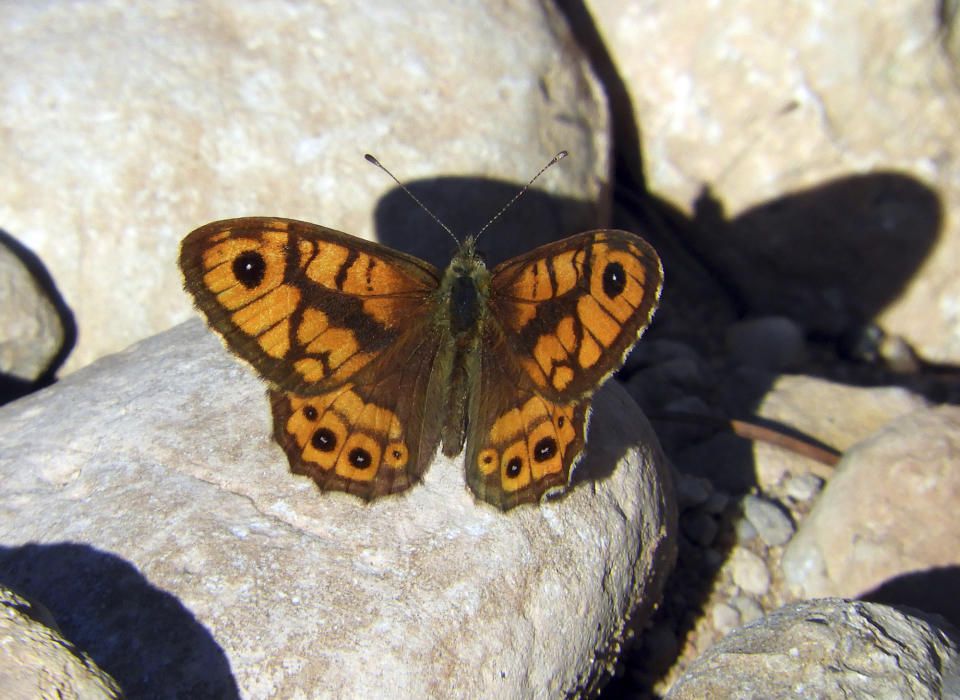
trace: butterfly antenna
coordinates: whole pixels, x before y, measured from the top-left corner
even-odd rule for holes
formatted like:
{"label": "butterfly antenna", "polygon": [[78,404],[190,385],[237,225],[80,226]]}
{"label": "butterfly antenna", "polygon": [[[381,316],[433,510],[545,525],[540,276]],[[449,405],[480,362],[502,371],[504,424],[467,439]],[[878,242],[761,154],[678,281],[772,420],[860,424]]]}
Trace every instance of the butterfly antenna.
{"label": "butterfly antenna", "polygon": [[480,229],[474,238],[474,241],[478,239],[484,231],[488,228],[499,218],[518,200],[543,173],[568,155],[568,151],[562,150],[555,155],[547,164],[543,166],[531,180],[515,195]]}
{"label": "butterfly antenna", "polygon": [[448,226],[444,223],[402,183],[383,165],[381,164],[377,158],[370,154],[365,154],[364,158],[370,163],[381,169],[440,226],[450,235],[459,246],[460,242]]}

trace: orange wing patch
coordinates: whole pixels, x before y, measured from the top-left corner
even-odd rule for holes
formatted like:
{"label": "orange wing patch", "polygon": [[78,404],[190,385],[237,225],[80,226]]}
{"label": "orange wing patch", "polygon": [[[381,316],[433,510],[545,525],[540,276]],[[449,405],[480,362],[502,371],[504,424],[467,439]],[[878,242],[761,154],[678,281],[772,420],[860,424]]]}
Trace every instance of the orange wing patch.
{"label": "orange wing patch", "polygon": [[292,471],[311,477],[323,488],[336,488],[367,497],[400,490],[408,482],[404,470],[409,465],[410,449],[405,441],[401,424],[393,411],[362,399],[353,386],[347,385],[335,391],[311,397],[271,392],[275,422],[275,436],[284,449],[300,456],[299,460],[290,459]]}
{"label": "orange wing patch", "polygon": [[578,437],[574,423],[575,405],[565,405],[554,404],[534,395],[521,406],[510,410],[495,421],[489,432],[486,446],[480,449],[477,456],[477,467],[484,476],[498,475],[501,487],[505,492],[510,493],[526,488],[533,482],[542,483],[556,476],[563,476],[565,454]]}

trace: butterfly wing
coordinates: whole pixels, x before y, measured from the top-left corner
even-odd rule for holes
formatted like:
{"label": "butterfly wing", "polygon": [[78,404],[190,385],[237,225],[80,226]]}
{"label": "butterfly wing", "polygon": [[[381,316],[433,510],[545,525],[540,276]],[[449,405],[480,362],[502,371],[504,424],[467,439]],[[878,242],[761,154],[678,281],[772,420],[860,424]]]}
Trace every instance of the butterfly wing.
{"label": "butterfly wing", "polygon": [[440,339],[430,321],[440,272],[424,261],[334,230],[303,222],[270,218],[248,218],[214,222],[192,232],[182,243],[180,259],[186,287],[211,325],[235,353],[250,363],[269,384],[275,437],[288,456],[292,471],[312,477],[321,489],[346,491],[367,499],[405,489],[421,477],[438,443],[439,408],[426,400]]}
{"label": "butterfly wing", "polygon": [[338,231],[303,222],[272,218],[244,218],[213,222],[190,233],[182,243],[179,262],[184,275],[186,289],[231,350],[251,364],[274,389],[305,395],[317,395],[353,379],[379,358],[404,333],[426,323],[430,310],[429,299],[439,283],[439,271],[424,261]]}
{"label": "butterfly wing", "polygon": [[488,318],[481,345],[479,389],[471,399],[466,450],[467,480],[477,496],[504,509],[525,502],[538,502],[545,492],[567,485],[572,467],[583,450],[591,394],[621,363],[650,321],[662,287],[663,270],[655,250],[639,237],[624,231],[606,230],[579,234],[502,263],[492,271]]}

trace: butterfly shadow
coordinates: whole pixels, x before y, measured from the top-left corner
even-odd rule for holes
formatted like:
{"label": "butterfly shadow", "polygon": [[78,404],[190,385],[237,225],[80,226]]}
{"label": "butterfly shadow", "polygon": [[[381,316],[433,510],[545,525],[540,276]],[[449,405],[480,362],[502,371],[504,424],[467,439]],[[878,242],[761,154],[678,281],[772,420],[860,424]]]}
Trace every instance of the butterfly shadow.
{"label": "butterfly shadow", "polygon": [[231,699],[241,697],[226,654],[210,633],[175,596],[155,587],[129,562],[113,554],[82,544],[64,542],[53,544],[30,544],[14,547],[0,547],[0,584],[46,607],[52,614],[64,638],[89,655],[98,666],[118,682],[128,698],[146,698],[198,697]]}
{"label": "butterfly shadow", "polygon": [[0,228],[0,247],[5,248],[29,273],[39,294],[46,298],[54,310],[61,326],[63,337],[60,345],[38,377],[34,380],[25,379],[10,372],[0,372],[0,406],[53,383],[57,371],[74,347],[77,339],[77,328],[74,316],[45,265],[37,255],[4,229]]}
{"label": "butterfly shadow", "polygon": [[[610,114],[614,146],[614,226],[643,234],[659,252],[665,268],[665,285],[660,308],[646,337],[668,339],[694,349],[712,375],[657,371],[664,358],[646,360],[642,340],[622,379],[644,389],[633,393],[649,416],[658,414],[673,401],[695,397],[725,418],[753,419],[779,375],[776,371],[739,371],[725,362],[727,328],[739,320],[772,315],[789,317],[805,332],[814,359],[798,368],[807,375],[854,386],[899,385],[936,402],[960,402],[956,387],[887,369],[876,361],[883,336],[877,319],[907,289],[942,237],[943,205],[937,191],[908,172],[892,169],[842,175],[780,196],[729,217],[721,200],[705,185],[690,215],[648,189],[639,121],[627,86],[584,0],[558,0],[557,5],[603,87]],[[661,610],[675,645],[642,639],[630,664],[635,669],[603,690],[605,700],[636,695],[636,675],[647,695],[671,666],[715,586],[719,566],[710,566],[700,547],[681,536],[678,565],[667,585]],[[705,424],[697,429],[654,417],[654,426],[678,471],[709,479],[718,489],[736,496],[758,487],[753,444]],[[919,371],[960,378],[960,368],[919,360]],[[735,540],[729,537],[710,544],[722,563]],[[740,514],[728,512],[720,532],[731,531]],[[791,427],[766,421],[767,426],[798,435]],[[936,580],[938,586],[956,575],[950,571]],[[654,381],[640,381],[647,371]],[[784,112],[796,108],[787,100]]]}
{"label": "butterfly shadow", "polygon": [[[597,207],[585,201],[551,195],[540,190],[530,189],[483,233],[478,246],[489,267],[539,246],[597,227]],[[469,235],[474,235],[509,201],[522,189],[523,183],[475,177],[444,177],[417,180],[406,184],[409,190],[445,224],[461,242]],[[379,242],[423,259],[441,269],[445,268],[456,249],[456,244],[446,231],[406,193],[394,187],[378,200],[374,215],[377,238]]]}

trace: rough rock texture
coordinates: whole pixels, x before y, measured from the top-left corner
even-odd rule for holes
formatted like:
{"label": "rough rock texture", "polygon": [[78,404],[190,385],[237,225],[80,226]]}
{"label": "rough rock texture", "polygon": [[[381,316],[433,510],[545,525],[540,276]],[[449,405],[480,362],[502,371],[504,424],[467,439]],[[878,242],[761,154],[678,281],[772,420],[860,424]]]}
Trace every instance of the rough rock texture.
{"label": "rough rock texture", "polygon": [[191,230],[214,219],[253,215],[299,218],[441,256],[451,249],[446,234],[361,157],[368,150],[378,156],[459,234],[474,233],[555,152],[566,148],[573,155],[536,185],[557,197],[531,196],[486,237],[510,241],[510,227],[533,229],[544,241],[596,226],[605,220],[609,144],[603,100],[563,21],[549,3],[524,1],[451,7],[422,0],[356,7],[299,0],[223,2],[172,0],[160,3],[10,3],[0,15],[0,95],[0,226],[34,250],[47,265],[79,320],[79,342],[66,367],[71,370],[190,316],[174,264],[178,242]]}
{"label": "rough rock texture", "polygon": [[[899,387],[857,387],[809,376],[794,375],[777,376],[757,407],[757,415],[778,425],[786,426],[841,452],[872,435],[891,421],[925,407],[928,403],[921,397]],[[812,466],[810,458],[763,443],[756,443],[753,448],[758,483],[765,489],[779,483],[790,474],[802,473]]]}
{"label": "rough rock texture", "polygon": [[906,604],[932,612],[939,612],[955,623],[960,621],[960,606],[956,594],[960,580],[960,523],[954,515],[960,498],[960,408],[951,406],[920,410],[896,420],[869,439],[849,450],[783,555],[784,574],[797,596],[808,597],[836,595],[850,597],[874,593],[878,599]]}
{"label": "rough rock texture", "polygon": [[942,620],[936,622],[881,605],[835,599],[825,599],[788,605],[728,635],[695,661],[667,695],[668,700],[711,698],[818,698],[895,699],[906,698],[939,700],[960,695],[960,638],[957,630]]}
{"label": "rough rock texture", "polygon": [[26,382],[34,382],[50,368],[64,341],[64,329],[55,307],[22,260],[11,249],[0,231],[0,374]]}
{"label": "rough rock texture", "polygon": [[820,333],[841,333],[875,319],[890,333],[904,336],[929,360],[960,361],[960,277],[955,272],[960,253],[960,136],[955,3],[927,0],[892,2],[814,0],[790,4],[759,2],[670,2],[666,0],[591,0],[589,5],[632,100],[648,188],[692,220],[689,243],[713,269],[737,288],[749,311],[788,315]]}
{"label": "rough rock texture", "polygon": [[663,456],[639,409],[615,385],[602,390],[595,403],[587,458],[567,495],[537,507],[520,507],[506,514],[474,501],[464,484],[461,461],[437,460],[424,482],[403,495],[364,504],[344,494],[319,494],[312,481],[290,474],[282,451],[271,439],[270,413],[262,385],[224,350],[198,320],[177,327],[73,374],[55,386],[0,409],[0,580],[46,602],[67,636],[112,674],[132,698],[159,687],[172,696],[270,698],[309,696],[374,697],[389,689],[392,697],[555,697],[597,678],[612,667],[629,612],[638,604],[629,626],[642,623],[664,584],[675,554],[675,506]]}
{"label": "rough rock texture", "polygon": [[94,700],[120,698],[121,694],[116,682],[96,666],[92,660],[63,638],[48,611],[0,585],[0,690],[4,698],[16,699],[43,698]]}

